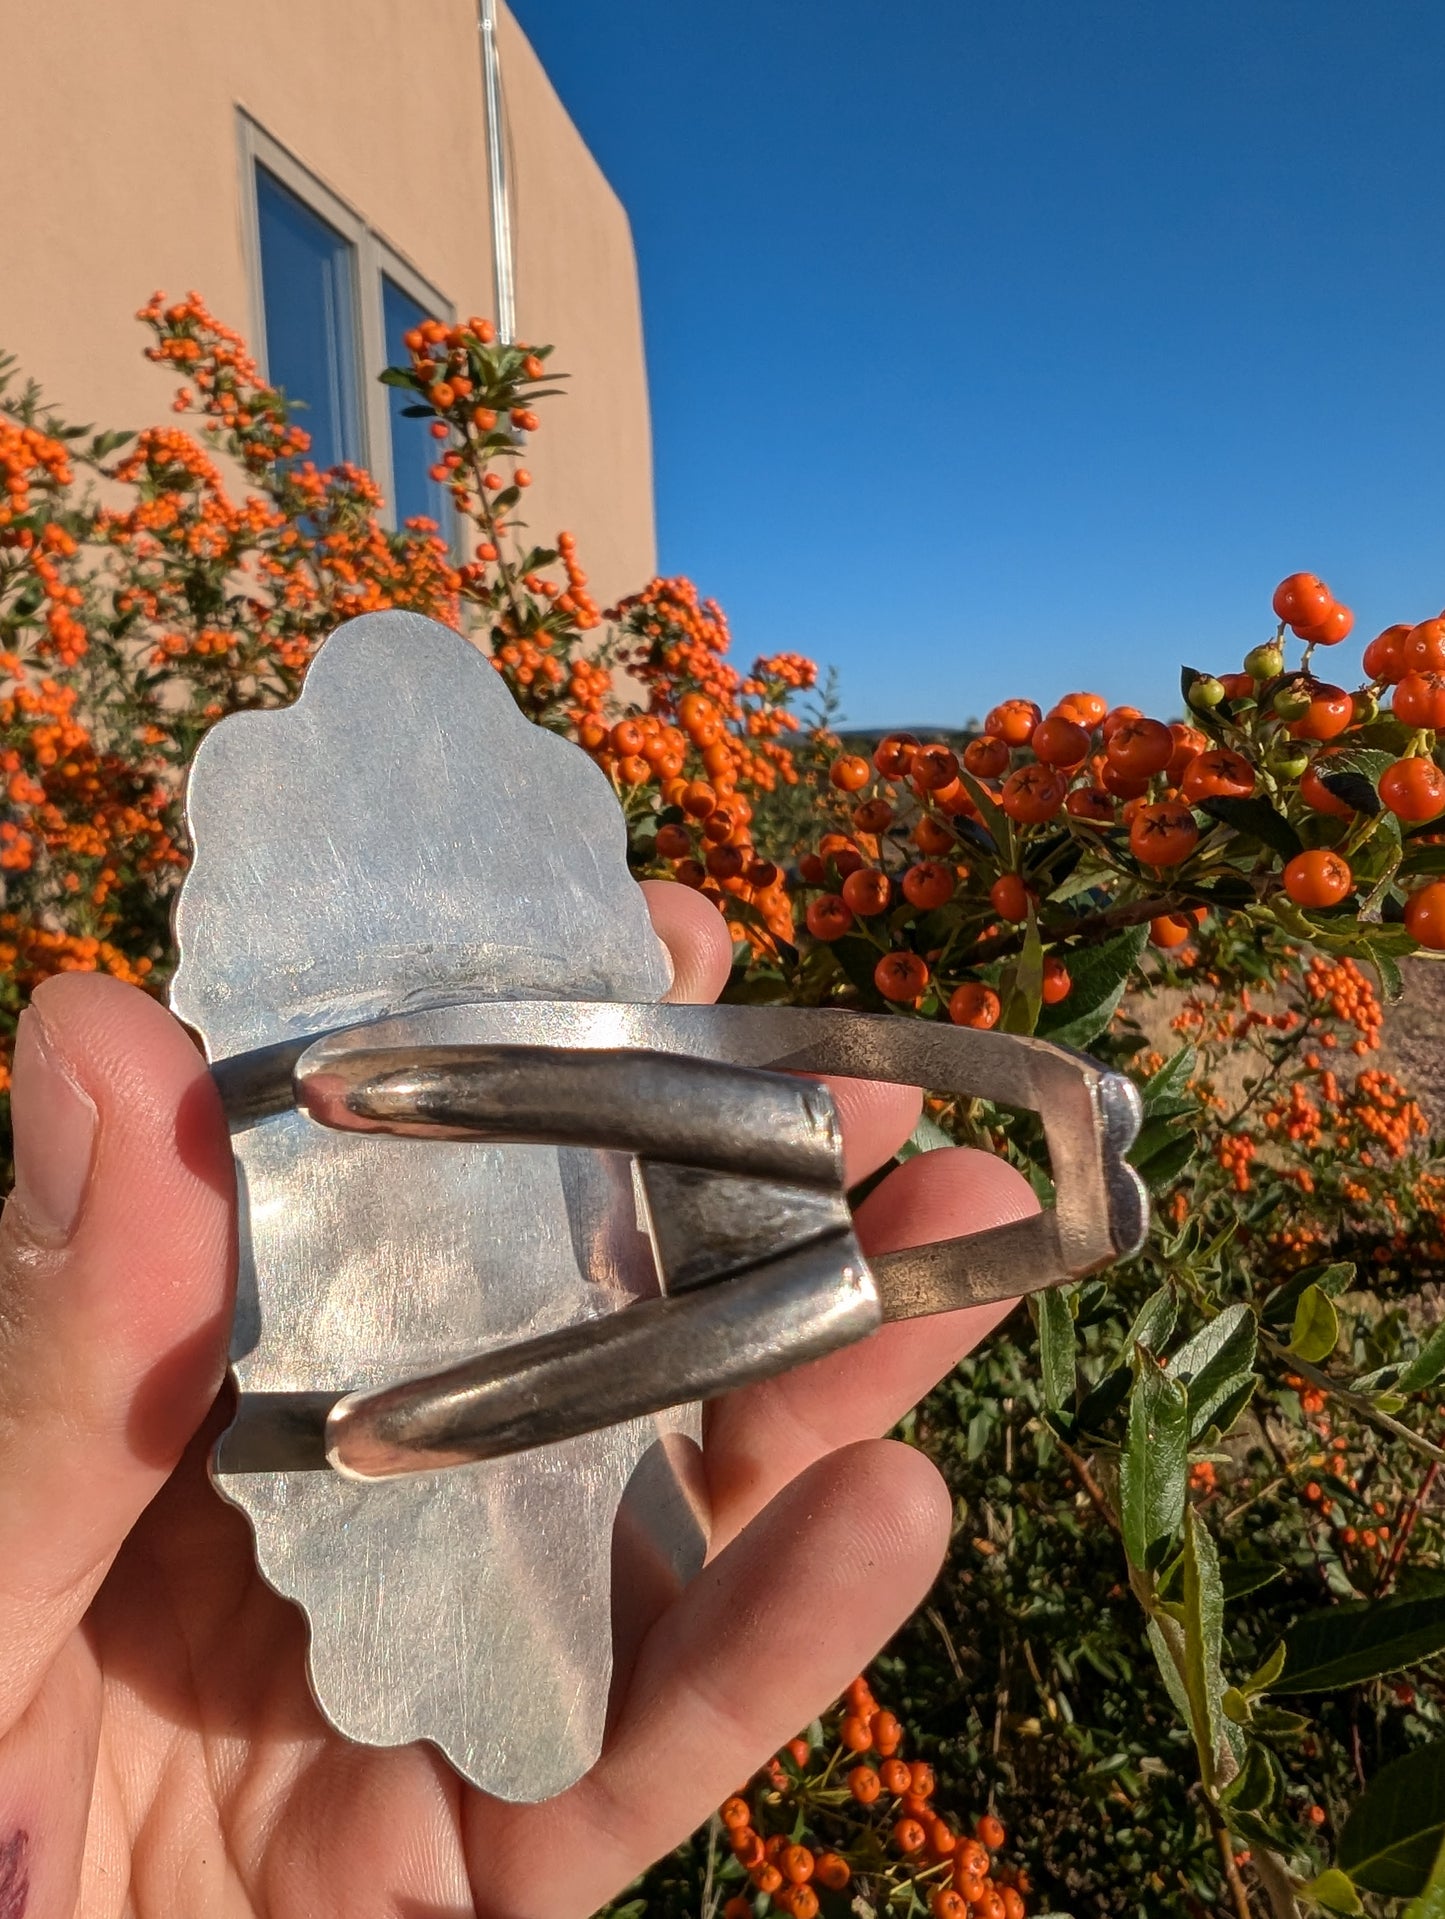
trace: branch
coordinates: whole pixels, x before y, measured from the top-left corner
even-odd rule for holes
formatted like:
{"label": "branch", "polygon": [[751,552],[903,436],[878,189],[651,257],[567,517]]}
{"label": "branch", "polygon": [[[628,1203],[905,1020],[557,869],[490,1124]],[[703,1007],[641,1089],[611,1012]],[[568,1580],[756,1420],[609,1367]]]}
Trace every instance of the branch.
{"label": "branch", "polygon": [[1275,1357],[1365,1420],[1407,1444],[1434,1462],[1445,1464],[1445,1451],[1392,1416],[1383,1412],[1367,1397],[1344,1386],[1310,1363],[1300,1359],[1261,1327],[1261,1338]]}

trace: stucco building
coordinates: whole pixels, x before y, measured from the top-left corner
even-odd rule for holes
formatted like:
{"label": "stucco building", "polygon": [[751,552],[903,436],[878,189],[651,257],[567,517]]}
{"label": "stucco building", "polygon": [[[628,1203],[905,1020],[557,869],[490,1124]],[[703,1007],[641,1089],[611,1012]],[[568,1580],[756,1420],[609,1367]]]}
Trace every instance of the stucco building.
{"label": "stucco building", "polygon": [[654,562],[649,423],[636,267],[627,218],[502,0],[203,0],[178,11],[99,0],[0,0],[6,109],[0,127],[7,218],[0,248],[0,343],[72,421],[133,428],[167,418],[167,377],[141,356],[147,337],[131,316],[155,289],[200,292],[218,317],[245,332],[269,378],[305,400],[317,458],[354,458],[377,474],[393,514],[437,509],[425,470],[433,451],[415,422],[404,421],[376,377],[418,315],[512,317],[513,337],[556,345],[554,366],[569,373],[567,397],[551,401],[526,460],[535,477],[527,519],[539,538],[569,526],[579,537],[595,595],[603,603],[646,581]]}

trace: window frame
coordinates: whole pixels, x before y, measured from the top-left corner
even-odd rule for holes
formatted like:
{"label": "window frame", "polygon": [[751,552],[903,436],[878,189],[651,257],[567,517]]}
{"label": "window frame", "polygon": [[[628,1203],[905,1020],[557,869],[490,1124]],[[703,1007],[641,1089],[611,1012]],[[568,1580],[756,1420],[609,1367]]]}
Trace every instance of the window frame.
{"label": "window frame", "polygon": [[[319,218],[332,227],[349,246],[356,337],[351,344],[360,379],[357,412],[362,443],[359,460],[383,490],[383,521],[394,530],[397,524],[394,507],[395,475],[388,395],[378,376],[389,363],[385,344],[383,276],[428,312],[449,323],[455,322],[455,308],[397,247],[380,234],[352,207],[244,110],[237,111],[242,248],[246,270],[252,350],[264,380],[268,378],[257,181],[257,167],[262,167]],[[448,545],[455,551],[459,534],[454,522],[441,530]]]}

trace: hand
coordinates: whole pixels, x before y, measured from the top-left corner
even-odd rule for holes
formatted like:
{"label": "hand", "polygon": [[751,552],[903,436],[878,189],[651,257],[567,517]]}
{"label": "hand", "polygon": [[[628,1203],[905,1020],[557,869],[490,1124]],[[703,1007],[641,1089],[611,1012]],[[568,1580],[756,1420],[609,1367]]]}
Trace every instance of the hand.
{"label": "hand", "polygon": [[[204,1468],[223,1373],[234,1259],[232,1159],[215,1091],[186,1032],[150,998],[107,979],[71,974],[46,982],[23,1019],[14,1068],[17,1186],[0,1225],[0,1919],[199,1919],[258,1913],[273,1919],[582,1919],[676,1842],[845,1685],[925,1595],[945,1548],[951,1511],[941,1480],[918,1451],[878,1438],[1005,1310],[983,1309],[889,1327],[860,1346],[710,1406],[705,1466],[716,1528],[710,1565],[653,1627],[632,1669],[605,1756],[579,1785],[542,1807],[510,1806],[468,1789],[428,1747],[376,1751],[344,1743],[321,1722],[305,1687],[302,1617],[258,1580],[246,1524],[209,1489]],[[1026,1181],[989,1156],[957,1150],[919,1156],[892,1173],[859,1210],[863,1246],[876,1251],[1005,1222],[1035,1209]],[[712,999],[728,974],[728,936],[712,906],[678,885],[648,887],[655,925],[675,958],[674,998]],[[838,1081],[850,1182],[883,1165],[912,1130],[920,1096],[905,1089]]]}

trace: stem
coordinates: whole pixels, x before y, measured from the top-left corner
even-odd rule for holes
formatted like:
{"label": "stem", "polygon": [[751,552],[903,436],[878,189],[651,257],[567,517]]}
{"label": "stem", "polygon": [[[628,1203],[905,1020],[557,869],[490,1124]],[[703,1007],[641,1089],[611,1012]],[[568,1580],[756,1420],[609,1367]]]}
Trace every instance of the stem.
{"label": "stem", "polygon": [[1440,1471],[1440,1461],[1432,1460],[1404,1518],[1399,1526],[1392,1550],[1378,1586],[1376,1596],[1381,1598],[1389,1591],[1423,1505],[1430,1495]]}
{"label": "stem", "polygon": [[1345,1387],[1310,1363],[1302,1360],[1261,1327],[1260,1336],[1273,1356],[1369,1423],[1407,1444],[1434,1462],[1445,1463],[1445,1450],[1382,1411],[1368,1398]]}
{"label": "stem", "polygon": [[1116,1535],[1122,1537],[1121,1525],[1093,1474],[1088,1462],[1054,1434],[1055,1442],[1068,1461],[1081,1486],[1104,1521]]}
{"label": "stem", "polygon": [[1266,1850],[1252,1856],[1252,1863],[1268,1899],[1274,1919],[1302,1919],[1290,1876],[1282,1861],[1272,1852]]}
{"label": "stem", "polygon": [[1234,1858],[1233,1843],[1228,1827],[1212,1800],[1206,1795],[1205,1802],[1220,1858],[1222,1871],[1237,1919],[1256,1919],[1250,1900]]}

